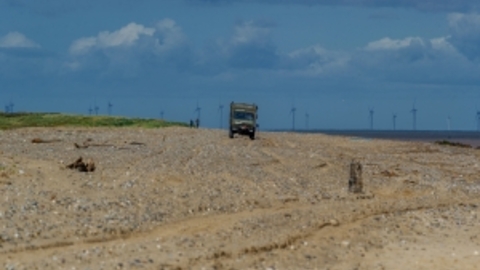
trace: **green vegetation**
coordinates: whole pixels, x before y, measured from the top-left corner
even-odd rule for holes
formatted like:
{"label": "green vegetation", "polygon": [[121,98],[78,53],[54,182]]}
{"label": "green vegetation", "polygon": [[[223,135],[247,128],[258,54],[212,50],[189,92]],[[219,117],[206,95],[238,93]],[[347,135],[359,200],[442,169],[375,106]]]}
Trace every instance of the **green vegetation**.
{"label": "green vegetation", "polygon": [[156,128],[172,126],[187,126],[187,124],[179,122],[171,122],[155,119],[127,118],[125,117],[101,116],[93,116],[71,115],[56,113],[0,113],[0,129],[10,129],[26,127],[58,127],[62,126],[77,127],[133,127]]}

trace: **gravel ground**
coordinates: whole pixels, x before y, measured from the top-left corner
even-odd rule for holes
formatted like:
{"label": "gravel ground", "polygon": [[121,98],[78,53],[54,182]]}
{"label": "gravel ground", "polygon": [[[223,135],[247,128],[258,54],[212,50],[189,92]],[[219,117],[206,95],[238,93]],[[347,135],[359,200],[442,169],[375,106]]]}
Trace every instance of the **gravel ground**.
{"label": "gravel ground", "polygon": [[[435,145],[430,143],[371,140],[315,134],[260,133],[254,142],[245,137],[228,138],[226,131],[181,128],[147,129],[131,128],[30,128],[0,132],[0,139],[0,267],[7,269],[324,269],[477,269],[480,262],[479,218],[480,188],[480,150]],[[348,193],[349,165],[354,158],[362,163],[365,191],[362,195]],[[96,171],[82,172],[65,168],[79,157],[95,161]],[[36,137],[45,143],[31,143]]]}

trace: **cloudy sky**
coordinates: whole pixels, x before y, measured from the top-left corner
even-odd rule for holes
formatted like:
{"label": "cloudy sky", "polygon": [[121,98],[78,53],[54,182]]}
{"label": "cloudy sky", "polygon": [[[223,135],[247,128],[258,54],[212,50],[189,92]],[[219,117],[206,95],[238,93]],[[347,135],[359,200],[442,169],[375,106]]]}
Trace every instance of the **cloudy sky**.
{"label": "cloudy sky", "polygon": [[472,130],[477,128],[475,116],[480,107],[480,2],[476,0],[187,0],[46,0],[42,1],[20,0],[0,0],[0,108],[13,102],[15,111],[58,112],[88,114],[90,107],[98,106],[100,114],[107,114],[107,103],[113,104],[112,114],[125,116],[158,118],[163,110],[165,119],[186,122],[196,117],[195,108],[201,106],[201,125],[217,128],[221,125],[219,105],[224,105],[223,116],[225,122],[229,101],[254,102],[259,105],[259,124],[263,129],[292,128],[291,107],[296,107],[296,129],[303,129],[307,126],[306,113],[309,128],[324,129],[369,129],[369,108],[374,109],[374,129],[392,129],[392,114],[397,114],[397,129],[412,129],[413,119],[411,111],[414,104],[417,110],[417,129],[432,130],[447,129],[449,118],[451,129]]}

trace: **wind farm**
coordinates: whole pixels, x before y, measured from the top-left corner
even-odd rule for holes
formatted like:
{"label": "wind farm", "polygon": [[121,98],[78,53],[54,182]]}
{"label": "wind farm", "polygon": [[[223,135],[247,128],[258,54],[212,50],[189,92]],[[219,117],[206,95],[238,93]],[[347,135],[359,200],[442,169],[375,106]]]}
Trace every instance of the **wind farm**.
{"label": "wind farm", "polygon": [[[480,131],[480,110],[473,106],[469,115],[460,115],[454,110],[448,110],[442,115],[437,116],[437,126],[433,126],[431,121],[433,113],[432,107],[416,100],[408,106],[384,106],[372,103],[367,106],[363,107],[363,122],[362,119],[361,104],[357,104],[356,110],[349,107],[344,108],[338,107],[325,108],[313,106],[315,100],[307,100],[296,98],[296,102],[291,102],[291,97],[282,104],[263,102],[257,102],[260,108],[259,121],[262,125],[262,131],[308,132],[313,133],[329,132],[333,130],[348,132],[352,131],[401,132],[408,131],[416,133],[425,132],[468,132]],[[155,118],[167,121],[189,123],[190,120],[200,125],[204,128],[226,129],[226,117],[227,111],[223,101],[217,98],[215,102],[204,98],[189,99],[185,101],[193,103],[193,108],[172,106],[172,102],[164,99],[157,103],[162,105],[151,109],[157,111],[144,118]],[[130,106],[126,101],[116,101],[115,106],[111,99],[100,100],[97,98],[86,105],[86,113],[78,115],[123,117],[142,118],[140,117],[124,115],[124,110]],[[5,103],[5,114],[28,112],[25,105],[18,101],[14,104],[13,100]],[[344,118],[355,124],[350,127],[346,124],[339,128],[343,122],[331,120],[343,114]],[[280,109],[287,106],[288,111],[281,116]],[[144,105],[137,107],[145,112],[149,109]],[[103,111],[99,104],[105,104]],[[301,119],[298,118],[301,111]],[[249,99],[244,102],[251,102]],[[168,115],[164,114],[168,110]]]}

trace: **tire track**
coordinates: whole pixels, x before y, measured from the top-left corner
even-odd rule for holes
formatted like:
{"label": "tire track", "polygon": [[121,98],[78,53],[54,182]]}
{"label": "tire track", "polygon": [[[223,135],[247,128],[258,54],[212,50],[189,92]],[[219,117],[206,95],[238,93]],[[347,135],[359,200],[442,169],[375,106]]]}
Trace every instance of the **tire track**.
{"label": "tire track", "polygon": [[[0,261],[2,257],[21,256],[25,254],[37,253],[41,256],[46,256],[53,253],[87,249],[97,245],[114,245],[120,242],[129,244],[149,241],[154,238],[170,236],[202,234],[203,235],[212,235],[221,230],[229,229],[243,220],[268,216],[268,215],[287,214],[294,211],[315,211],[315,207],[299,203],[280,204],[276,208],[260,209],[232,214],[196,217],[165,224],[148,231],[132,232],[121,232],[116,235],[90,238],[73,241],[68,240],[14,248],[0,252]],[[360,222],[373,217],[392,214],[398,215],[413,212],[454,207],[463,207],[469,205],[476,205],[480,204],[480,199],[476,198],[461,202],[447,199],[435,203],[420,205],[412,205],[405,207],[395,207],[394,200],[392,205],[384,203],[379,204],[380,208],[352,216],[350,212],[346,211],[336,218],[316,223],[300,232],[292,233],[278,240],[258,245],[246,245],[235,250],[220,250],[198,257],[189,259],[189,263],[197,263],[204,262],[214,259],[233,259],[242,256],[256,256],[262,253],[285,249],[290,246],[306,240],[320,232],[327,227],[339,227]],[[375,207],[375,203],[363,205],[364,211],[366,206]],[[346,203],[355,204],[356,199],[352,199]],[[331,204],[338,204],[337,201]]]}

